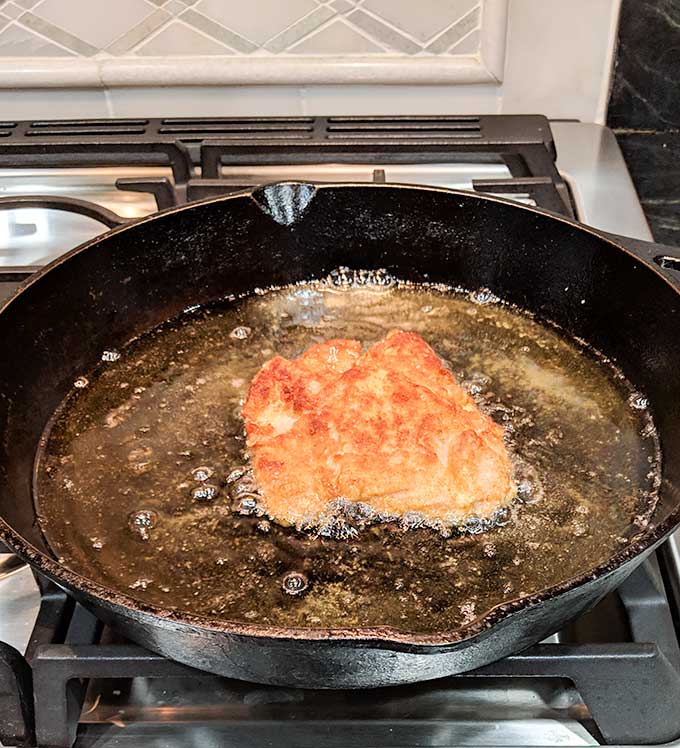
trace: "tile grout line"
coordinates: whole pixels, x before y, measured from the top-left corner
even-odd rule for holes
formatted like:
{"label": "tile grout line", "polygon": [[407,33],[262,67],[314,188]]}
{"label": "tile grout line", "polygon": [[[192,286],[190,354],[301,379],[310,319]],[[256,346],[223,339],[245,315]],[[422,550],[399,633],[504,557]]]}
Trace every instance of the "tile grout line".
{"label": "tile grout line", "polygon": [[[311,29],[304,35],[283,50],[283,53],[290,53],[291,57],[295,56],[294,51],[297,46],[305,41],[314,39],[318,34],[336,23],[345,25],[362,38],[379,47],[387,54],[391,51],[385,47],[384,43],[369,36],[361,29],[353,24],[347,17],[338,15],[329,18],[318,26]],[[361,55],[368,53],[354,53]],[[303,55],[296,55],[305,57],[304,52]]]}
{"label": "tile grout line", "polygon": [[[188,25],[197,30],[203,31],[205,35],[231,49],[235,52],[239,52],[244,55],[251,54],[257,51],[260,47],[242,35],[225,26],[219,22],[204,14],[194,8],[189,8],[181,14],[181,19]],[[213,34],[208,29],[212,27],[216,27]],[[224,36],[228,37],[229,41],[224,41]]]}
{"label": "tile grout line", "polygon": [[[476,16],[478,24],[481,20],[480,10],[481,6],[477,5],[469,11],[445,28],[438,32],[425,43],[424,48],[426,49],[436,42],[448,32],[456,27],[469,17]],[[475,28],[482,28],[479,25]]]}
{"label": "tile grout line", "polygon": [[[223,42],[211,36],[199,28],[194,26],[186,21],[181,15],[173,18],[162,26],[156,29],[147,37],[139,42],[139,44],[132,48],[132,51],[138,50],[143,42],[149,42],[156,38],[160,33],[171,25],[178,25],[189,30],[210,41],[218,43],[224,47],[225,57],[232,58],[239,55],[238,51],[231,48]],[[204,55],[194,55],[189,59],[196,59]],[[219,54],[210,57],[219,58]]]}
{"label": "tile grout line", "polygon": [[[481,28],[480,24],[481,20],[478,6],[426,45],[424,51],[436,54],[445,54],[456,44],[460,43],[460,41],[471,33]],[[474,22],[474,26],[453,41],[451,41],[451,32],[459,31],[472,22]],[[443,49],[439,52],[439,46],[443,41],[445,45]]]}
{"label": "tile grout line", "polygon": [[[156,8],[138,24],[131,28],[109,43],[103,51],[115,57],[124,57],[129,53],[135,49],[157,31],[161,30],[165,27],[172,21],[174,17],[161,8]],[[144,34],[141,39],[136,39],[140,32]]]}
{"label": "tile grout line", "polygon": [[26,11],[14,21],[33,33],[44,38],[54,44],[83,57],[92,57],[99,51],[96,47],[88,43],[72,34],[36,15],[30,11]]}

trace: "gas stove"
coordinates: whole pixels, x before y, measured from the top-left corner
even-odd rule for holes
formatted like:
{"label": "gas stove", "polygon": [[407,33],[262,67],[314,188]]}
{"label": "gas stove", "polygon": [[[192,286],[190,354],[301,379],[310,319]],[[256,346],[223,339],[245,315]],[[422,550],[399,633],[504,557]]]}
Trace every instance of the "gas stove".
{"label": "gas stove", "polygon": [[[212,676],[165,659],[119,638],[56,586],[37,578],[10,555],[0,556],[0,742],[8,745],[76,746],[275,745],[283,743],[307,746],[599,745],[680,744],[680,541],[676,535],[595,609],[539,645],[475,672],[426,683],[367,691],[312,691],[255,685]],[[576,122],[549,122],[541,116],[226,118],[0,122],[0,299],[10,294],[20,281],[61,253],[109,228],[167,207],[257,184],[284,180],[416,183],[481,191],[532,204],[610,232],[649,240],[651,235],[613,134],[604,127]]]}

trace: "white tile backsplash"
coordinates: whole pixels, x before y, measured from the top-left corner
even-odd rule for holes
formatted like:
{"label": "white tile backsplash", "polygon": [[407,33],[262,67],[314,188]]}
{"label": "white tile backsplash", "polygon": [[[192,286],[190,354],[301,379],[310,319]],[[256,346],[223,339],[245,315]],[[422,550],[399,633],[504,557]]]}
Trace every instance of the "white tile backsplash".
{"label": "white tile backsplash", "polygon": [[402,33],[426,47],[433,39],[444,31],[474,8],[478,8],[480,4],[477,0],[430,0],[426,3],[418,2],[411,0],[365,0],[361,5],[362,9],[376,16],[397,29]]}
{"label": "white tile backsplash", "polygon": [[126,32],[135,27],[156,8],[146,0],[63,0],[43,0],[31,10],[38,18],[46,20],[55,27],[62,29],[77,38],[101,50]]}
{"label": "white tile backsplash", "polygon": [[164,87],[116,87],[106,92],[111,115],[121,117],[155,116],[159,117],[232,116],[298,116],[304,114],[302,94],[298,88],[286,86],[260,86],[252,87],[240,86],[226,89],[220,86],[176,86],[171,89]]}
{"label": "white tile backsplash", "polygon": [[235,32],[257,45],[261,46],[281,32],[319,8],[319,4],[312,0],[257,0],[253,2],[243,2],[243,0],[201,0],[195,6],[196,10]]}
{"label": "white tile backsplash", "polygon": [[23,58],[42,57],[55,57],[74,56],[73,52],[64,47],[28,30],[24,27],[10,22],[0,33],[0,57],[10,58],[15,57]]}
{"label": "white tile backsplash", "polygon": [[101,89],[86,89],[78,88],[67,91],[31,89],[18,91],[4,89],[0,89],[0,110],[4,119],[24,119],[57,118],[68,119],[86,116],[94,118],[102,118],[112,115],[106,99],[106,92]]}
{"label": "white tile backsplash", "polygon": [[[7,4],[16,36],[40,38],[64,46],[78,56],[149,56],[151,50],[158,50],[158,55],[182,58],[215,54],[215,44],[221,47],[225,56],[236,54],[269,58],[306,54],[326,59],[336,55],[361,56],[368,53],[395,56],[455,56],[461,53],[452,49],[453,44],[478,27],[484,0],[353,0],[196,0],[114,0],[15,0]],[[212,40],[213,44],[190,44],[190,40],[199,38],[187,31],[187,27]],[[162,37],[161,43],[152,43],[156,36]],[[129,43],[116,43],[125,38]]]}
{"label": "white tile backsplash", "polygon": [[379,45],[367,35],[359,33],[342,18],[334,19],[317,33],[296,43],[291,47],[290,51],[302,55],[337,55],[350,54],[358,56],[362,55],[385,54],[385,47]]}
{"label": "white tile backsplash", "polygon": [[542,112],[552,116],[601,121],[607,91],[620,0],[335,0],[20,0],[0,0],[0,94],[12,111],[33,112],[33,116],[72,116],[75,102],[82,106],[79,116],[101,116],[102,100],[107,113],[114,116],[323,113],[433,113]]}
{"label": "white tile backsplash", "polygon": [[166,26],[140,46],[137,50],[137,55],[168,57],[174,55],[217,55],[234,54],[213,39],[188,25],[181,23],[175,23]]}
{"label": "white tile backsplash", "polygon": [[7,2],[2,6],[2,14],[10,19],[14,19],[23,14],[24,8],[12,2]]}

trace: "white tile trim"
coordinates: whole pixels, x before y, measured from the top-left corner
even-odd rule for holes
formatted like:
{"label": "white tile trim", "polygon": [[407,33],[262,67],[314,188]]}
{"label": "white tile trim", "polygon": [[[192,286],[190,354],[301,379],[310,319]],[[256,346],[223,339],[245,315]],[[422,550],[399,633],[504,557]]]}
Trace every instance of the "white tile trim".
{"label": "white tile trim", "polygon": [[106,86],[183,85],[200,85],[241,84],[256,85],[279,84],[303,85],[312,84],[353,84],[360,83],[381,84],[416,83],[497,83],[496,77],[477,56],[462,56],[450,59],[434,58],[413,58],[406,60],[401,57],[388,58],[381,56],[377,58],[279,58],[275,59],[253,58],[249,59],[191,58],[167,60],[151,58],[141,67],[138,60],[122,59],[101,61],[102,80]]}
{"label": "white tile trim", "polygon": [[495,82],[499,83],[503,81],[504,73],[506,48],[508,13],[508,0],[486,0],[482,3],[481,10],[482,15],[480,23],[480,63]]}
{"label": "white tile trim", "polygon": [[90,58],[60,59],[46,57],[2,57],[0,61],[0,89],[63,88],[98,88],[102,86],[97,59]]}
{"label": "white tile trim", "polygon": [[168,85],[256,85],[279,84],[301,85],[324,84],[408,84],[412,83],[447,84],[497,84],[500,75],[476,54],[449,58],[378,58],[260,58],[187,57],[183,58],[119,58],[56,60],[52,58],[0,58],[0,88],[118,87]]}

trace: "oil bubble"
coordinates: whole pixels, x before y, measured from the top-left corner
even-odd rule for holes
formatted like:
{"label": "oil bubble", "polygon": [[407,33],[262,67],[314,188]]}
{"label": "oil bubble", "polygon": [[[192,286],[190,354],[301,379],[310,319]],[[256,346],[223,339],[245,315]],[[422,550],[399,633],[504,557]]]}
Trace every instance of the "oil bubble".
{"label": "oil bubble", "polygon": [[255,514],[258,510],[258,506],[257,497],[253,495],[246,495],[239,499],[236,510],[239,514],[247,516]]}
{"label": "oil bubble", "polygon": [[244,326],[238,326],[230,332],[229,337],[233,339],[243,340],[247,339],[251,332],[251,328]]}
{"label": "oil bubble", "polygon": [[128,517],[128,527],[143,540],[147,541],[150,536],[149,531],[157,524],[158,516],[155,511],[145,509],[133,512]]}
{"label": "oil bubble", "polygon": [[129,588],[134,590],[139,589],[146,590],[149,585],[153,583],[153,580],[146,578],[139,578],[129,585]]}
{"label": "oil bubble", "polygon": [[493,303],[497,303],[501,300],[495,295],[494,295],[490,289],[484,287],[477,290],[470,292],[469,297],[472,302],[479,305],[483,305]]}
{"label": "oil bubble", "polygon": [[538,499],[538,492],[534,484],[528,480],[524,480],[517,484],[517,498],[521,503],[528,504],[535,503]]}
{"label": "oil bubble", "polygon": [[466,519],[462,524],[460,529],[464,532],[471,534],[478,534],[482,532],[486,529],[484,520],[479,517],[475,516],[471,516]]}
{"label": "oil bubble", "polygon": [[253,479],[249,476],[245,476],[242,480],[232,485],[231,493],[236,500],[246,495],[258,496],[258,491]]}
{"label": "oil bubble", "polygon": [[192,490],[192,498],[197,501],[204,502],[209,502],[214,500],[219,495],[219,489],[214,485],[205,483]]}
{"label": "oil bubble", "polygon": [[628,403],[633,409],[640,410],[645,410],[648,406],[648,402],[647,398],[643,395],[639,393],[632,393],[628,399]]}
{"label": "oil bubble", "polygon": [[241,478],[248,472],[248,468],[244,467],[240,467],[232,470],[228,475],[226,479],[226,483],[229,484],[233,483],[237,481]]}
{"label": "oil bubble", "polygon": [[200,466],[191,471],[192,476],[194,480],[201,482],[205,482],[212,476],[214,472],[212,468],[207,466]]}
{"label": "oil bubble", "polygon": [[358,536],[358,530],[347,522],[343,517],[332,517],[318,528],[318,534],[323,537],[331,538],[337,540],[345,540]]}
{"label": "oil bubble", "polygon": [[650,421],[644,425],[641,431],[641,436],[644,438],[653,438],[656,434],[656,430],[653,423]]}
{"label": "oil bubble", "polygon": [[291,596],[298,596],[304,593],[309,588],[309,582],[307,577],[303,574],[299,572],[289,572],[284,577],[282,581],[282,588],[284,593]]}
{"label": "oil bubble", "polygon": [[352,288],[370,286],[368,287],[387,288],[393,286],[396,282],[394,278],[385,268],[381,268],[374,270],[357,270],[351,269],[345,266],[341,266],[333,271],[327,276],[326,282],[332,286]]}
{"label": "oil bubble", "polygon": [[474,620],[475,614],[475,610],[476,606],[474,602],[466,602],[460,606],[460,611],[463,617],[463,623],[469,623]]}
{"label": "oil bubble", "polygon": [[81,389],[87,387],[89,383],[89,380],[85,377],[79,377],[73,383],[75,388]]}
{"label": "oil bubble", "polygon": [[425,518],[421,513],[415,512],[405,512],[400,519],[400,524],[404,530],[413,530],[424,526],[425,522]]}
{"label": "oil bubble", "polygon": [[588,532],[588,526],[581,522],[572,522],[572,534],[576,537],[580,537],[585,536]]}
{"label": "oil bubble", "polygon": [[512,517],[510,508],[506,506],[507,507],[502,507],[496,510],[493,515],[491,520],[493,525],[500,527],[506,526],[510,522]]}
{"label": "oil bubble", "polygon": [[137,475],[141,475],[150,471],[153,465],[148,461],[142,461],[130,464],[129,467],[132,472]]}

